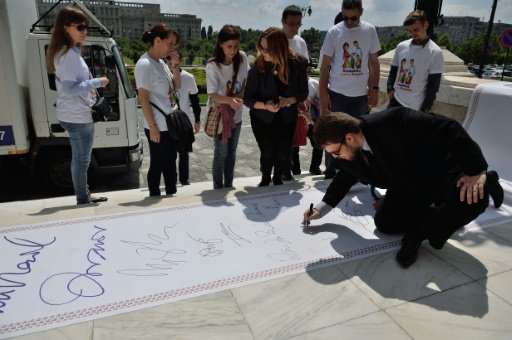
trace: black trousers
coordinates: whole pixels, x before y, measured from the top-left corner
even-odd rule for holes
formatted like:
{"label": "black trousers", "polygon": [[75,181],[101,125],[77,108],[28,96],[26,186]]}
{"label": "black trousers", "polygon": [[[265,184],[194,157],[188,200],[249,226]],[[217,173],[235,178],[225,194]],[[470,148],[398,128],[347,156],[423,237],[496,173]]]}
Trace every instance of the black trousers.
{"label": "black trousers", "polygon": [[179,180],[181,184],[188,182],[189,178],[189,155],[188,151],[181,151],[177,154],[179,155],[178,168]]}
{"label": "black trousers", "polygon": [[404,106],[400,104],[395,98],[394,96],[393,98],[391,98],[388,104],[387,108],[399,107],[403,107]]}
{"label": "black trousers", "polygon": [[172,140],[168,131],[160,131],[160,143],[155,143],[150,140],[150,131],[145,128],[145,133],[148,139],[150,155],[150,163],[147,177],[148,183],[148,187],[150,196],[159,196],[161,195],[159,186],[162,174],[163,174],[165,186],[165,190],[167,195],[176,193],[176,159],[177,155],[175,142]]}
{"label": "black trousers", "polygon": [[[308,133],[307,135],[309,139],[310,143],[312,147],[312,156],[310,165],[309,169],[310,171],[319,169],[322,161],[323,153],[322,149],[317,148],[313,138],[314,126],[310,124],[308,127]],[[293,173],[301,173],[300,160],[299,155],[300,147],[293,147],[292,150],[292,169],[291,167]]]}
{"label": "black trousers", "polygon": [[288,166],[292,146],[292,139],[295,128],[295,120],[288,124],[283,123],[279,112],[274,117],[272,124],[265,124],[258,118],[252,114],[250,116],[252,129],[260,150],[260,169],[262,173],[262,178],[266,180],[270,179],[273,167],[274,171],[274,177],[280,179],[283,172]]}
{"label": "black trousers", "polygon": [[466,201],[461,202],[459,197],[460,189],[456,187],[456,180],[452,180],[444,192],[433,203],[433,199],[426,199],[420,194],[405,193],[394,190],[388,190],[380,208],[375,214],[374,219],[377,229],[386,234],[405,233],[405,237],[411,237],[429,240],[431,246],[440,250],[446,242],[456,230],[471,222],[485,210],[489,204],[489,197],[487,185],[485,185],[485,194],[483,199],[470,205]]}

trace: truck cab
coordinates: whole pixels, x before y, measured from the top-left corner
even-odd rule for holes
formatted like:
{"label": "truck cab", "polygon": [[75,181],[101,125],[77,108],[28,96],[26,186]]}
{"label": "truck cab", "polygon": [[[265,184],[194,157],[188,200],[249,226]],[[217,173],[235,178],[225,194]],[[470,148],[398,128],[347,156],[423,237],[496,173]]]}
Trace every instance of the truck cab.
{"label": "truck cab", "polygon": [[[12,136],[8,141],[0,142],[0,154],[26,154],[26,161],[34,174],[38,174],[60,187],[72,187],[70,169],[71,153],[68,135],[59,123],[55,110],[57,95],[54,75],[48,74],[46,67],[46,52],[50,42],[51,34],[48,28],[37,25],[41,18],[30,27],[18,27],[19,23],[15,21],[16,15],[24,15],[15,7],[20,5],[19,1],[6,0],[4,4],[6,6],[9,29],[23,30],[27,33],[24,42],[11,36],[12,49],[25,50],[25,58],[12,57],[18,73],[26,73],[28,77],[22,79],[19,95],[25,108],[2,107],[0,122],[9,120],[7,115],[20,115],[25,113],[16,111],[27,111],[25,124],[16,123],[16,119],[9,119],[14,126],[2,126]],[[123,61],[122,55],[110,33],[79,1],[75,0],[75,4],[90,17],[92,28],[81,48],[83,58],[89,66],[92,77],[108,77],[110,81],[107,87],[98,90],[100,95],[108,99],[114,113],[110,121],[95,123],[95,134],[91,164],[91,169],[99,175],[113,174],[138,169],[142,161],[142,144],[138,134],[137,101],[136,94],[129,80],[127,71]],[[8,86],[8,82],[4,81],[1,85]],[[2,63],[10,58],[1,58]],[[2,26],[3,34],[8,34]],[[28,86],[27,92],[23,87]]]}

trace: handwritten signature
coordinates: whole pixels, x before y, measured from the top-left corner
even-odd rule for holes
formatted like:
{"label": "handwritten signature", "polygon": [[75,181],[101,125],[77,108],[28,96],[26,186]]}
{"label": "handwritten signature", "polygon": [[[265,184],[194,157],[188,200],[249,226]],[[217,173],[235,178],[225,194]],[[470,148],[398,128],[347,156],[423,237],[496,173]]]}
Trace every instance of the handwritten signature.
{"label": "handwritten signature", "polygon": [[0,313],[4,313],[3,308],[8,304],[4,301],[10,300],[13,293],[16,292],[16,288],[24,287],[26,284],[16,277],[31,273],[32,269],[32,265],[36,262],[36,258],[44,248],[52,244],[56,241],[56,236],[49,243],[42,243],[20,238],[11,239],[5,236],[4,237],[5,240],[10,243],[21,247],[36,248],[29,251],[23,252],[18,255],[21,257],[27,257],[17,264],[18,272],[10,272],[0,273]]}
{"label": "handwritten signature", "polygon": [[263,238],[265,244],[270,244],[277,243],[280,247],[279,252],[272,252],[267,254],[267,257],[274,260],[283,261],[299,260],[300,256],[291,247],[292,243],[276,233],[276,229],[270,222],[266,222],[258,225],[259,228],[262,224],[265,229],[259,229],[254,232],[256,236]]}
{"label": "handwritten signature", "polygon": [[105,256],[101,253],[105,252],[104,243],[106,236],[102,235],[105,229],[94,225],[95,232],[90,239],[95,242],[93,247],[88,250],[86,258],[90,266],[83,272],[68,272],[58,273],[51,276],[44,280],[40,287],[39,295],[41,300],[45,303],[51,305],[61,305],[70,303],[82,297],[90,298],[99,296],[103,294],[105,290],[98,280],[103,274],[99,273],[95,268],[100,266],[102,262],[106,260]]}
{"label": "handwritten signature", "polygon": [[218,249],[217,250],[217,245],[223,243],[223,239],[213,239],[205,240],[202,238],[195,238],[188,233],[186,234],[193,240],[199,243],[206,245],[206,248],[201,249],[198,253],[204,257],[213,257],[221,255],[225,251]]}
{"label": "handwritten signature", "polygon": [[120,269],[116,272],[123,275],[136,276],[164,276],[168,274],[162,271],[172,269],[185,261],[168,258],[172,255],[179,255],[186,254],[186,250],[176,249],[166,249],[165,243],[170,240],[170,231],[177,225],[176,223],[173,227],[165,226],[162,235],[148,234],[147,237],[151,242],[131,241],[121,240],[121,242],[138,247],[134,250],[139,256],[149,258],[147,263],[141,268]]}
{"label": "handwritten signature", "polygon": [[229,226],[227,227],[222,223],[220,223],[222,233],[225,235],[235,243],[239,246],[241,246],[242,245],[238,242],[244,241],[248,243],[252,243],[251,241],[244,238],[234,232]]}

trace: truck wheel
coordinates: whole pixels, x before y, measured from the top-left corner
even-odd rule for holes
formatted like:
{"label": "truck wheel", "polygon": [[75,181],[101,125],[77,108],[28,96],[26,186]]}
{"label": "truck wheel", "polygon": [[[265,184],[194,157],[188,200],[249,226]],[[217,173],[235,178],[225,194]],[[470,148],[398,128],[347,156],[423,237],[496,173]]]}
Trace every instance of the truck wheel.
{"label": "truck wheel", "polygon": [[49,182],[57,187],[64,189],[68,189],[73,187],[72,179],[71,174],[71,156],[70,151],[61,150],[61,151],[46,154],[42,171],[45,175],[45,179]]}

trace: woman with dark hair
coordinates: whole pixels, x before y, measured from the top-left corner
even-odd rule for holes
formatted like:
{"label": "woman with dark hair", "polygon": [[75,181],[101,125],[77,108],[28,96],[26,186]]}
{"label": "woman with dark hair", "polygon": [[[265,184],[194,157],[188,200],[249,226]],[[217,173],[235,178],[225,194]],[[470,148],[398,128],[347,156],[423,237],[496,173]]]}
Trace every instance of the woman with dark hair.
{"label": "woman with dark hair", "polygon": [[233,187],[234,170],[236,157],[236,150],[241,130],[243,102],[242,98],[245,86],[249,65],[245,53],[239,50],[240,42],[240,31],[232,25],[225,25],[219,32],[213,54],[206,65],[207,91],[209,98],[209,105],[219,105],[222,113],[222,132],[214,138],[214,155],[212,169],[213,185],[215,189]]}
{"label": "woman with dark hair", "polygon": [[[140,57],[135,68],[135,77],[139,100],[144,117],[144,130],[148,140],[150,153],[150,163],[148,173],[148,187],[150,196],[160,196],[160,180],[163,173],[166,195],[176,194],[176,145],[169,132],[165,117],[159,110],[160,108],[166,115],[178,110],[174,89],[180,87],[180,72],[178,51],[174,48],[177,40],[177,34],[166,24],[157,24],[150,30],[143,33],[142,41],[150,45],[149,50]],[[171,70],[161,58],[171,57]]]}
{"label": "woman with dark hair", "polygon": [[[260,150],[260,168],[263,176],[258,186],[269,186],[271,179],[274,185],[282,184],[282,178],[283,170],[287,167],[292,146],[292,140],[297,118],[297,103],[303,102],[307,98],[308,92],[308,85],[306,69],[308,61],[303,57],[294,53],[289,47],[287,37],[283,31],[275,27],[271,27],[264,31],[260,36],[257,44],[258,54],[254,65],[249,72],[244,98],[244,102],[250,109],[251,125]],[[273,177],[271,178],[273,168],[274,170]]]}
{"label": "woman with dark hair", "polygon": [[61,126],[68,132],[72,154],[71,167],[71,172],[74,191],[78,204],[85,204],[106,201],[107,197],[95,197],[90,195],[87,180],[87,171],[90,163],[94,136],[94,125],[91,113],[91,107],[95,102],[95,96],[92,92],[95,88],[104,87],[108,84],[108,78],[104,77],[91,79],[91,73],[80,52],[80,47],[86,38],[89,20],[80,10],[69,7],[65,7],[60,10],[55,21],[51,39],[47,54],[47,69],[49,74],[55,74],[57,93],[56,114]]}

